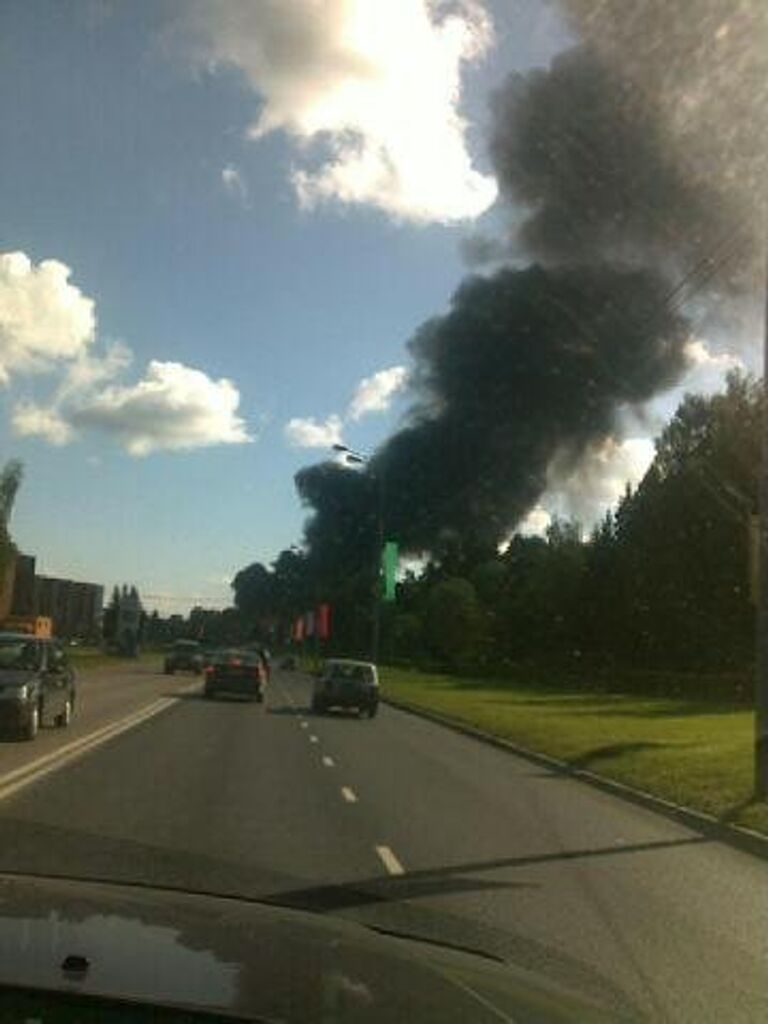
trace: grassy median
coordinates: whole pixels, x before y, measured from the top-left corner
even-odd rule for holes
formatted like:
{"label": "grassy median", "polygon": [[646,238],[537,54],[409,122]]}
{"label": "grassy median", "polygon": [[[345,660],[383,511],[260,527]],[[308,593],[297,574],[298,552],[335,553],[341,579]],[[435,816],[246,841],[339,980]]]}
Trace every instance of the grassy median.
{"label": "grassy median", "polygon": [[442,713],[533,750],[555,756],[571,764],[620,781],[662,797],[768,834],[768,806],[751,801],[754,715],[750,710],[720,703],[594,692],[566,687],[531,685],[429,674],[393,668],[381,669],[384,696]]}
{"label": "grassy median", "polygon": [[154,664],[158,665],[158,670],[162,669],[163,653],[155,651],[142,651],[137,658],[131,659],[104,652],[101,648],[83,646],[68,648],[68,656],[73,667],[78,671],[88,671],[96,669],[112,668],[117,669],[140,665],[144,666]]}

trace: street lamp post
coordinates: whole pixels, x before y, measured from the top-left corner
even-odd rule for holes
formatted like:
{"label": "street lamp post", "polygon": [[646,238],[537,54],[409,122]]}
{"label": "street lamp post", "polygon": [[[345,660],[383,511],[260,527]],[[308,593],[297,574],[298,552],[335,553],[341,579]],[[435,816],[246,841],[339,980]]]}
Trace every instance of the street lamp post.
{"label": "street lamp post", "polygon": [[[380,608],[381,604],[380,587],[380,576],[381,556],[384,543],[383,499],[383,480],[379,474],[369,470],[370,477],[373,481],[375,490],[376,543],[374,559],[372,595],[373,599],[370,650],[370,659],[375,665],[378,661],[380,641]],[[347,463],[362,465],[369,465],[370,459],[342,444],[333,444],[333,450],[344,455]]]}

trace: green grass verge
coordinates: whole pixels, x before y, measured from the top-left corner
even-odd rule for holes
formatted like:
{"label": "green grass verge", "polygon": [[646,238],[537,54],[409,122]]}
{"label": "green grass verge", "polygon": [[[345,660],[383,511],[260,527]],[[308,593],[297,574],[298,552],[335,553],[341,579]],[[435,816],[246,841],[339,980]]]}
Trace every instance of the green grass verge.
{"label": "green grass verge", "polygon": [[123,658],[112,654],[106,653],[99,648],[91,647],[73,647],[67,649],[69,659],[74,668],[79,672],[97,669],[126,667],[132,665],[149,665],[156,663],[159,670],[162,666],[162,653],[154,651],[142,651],[138,658],[134,659]]}
{"label": "green grass verge", "polygon": [[768,834],[768,805],[751,801],[754,713],[726,704],[574,690],[566,687],[531,685],[437,675],[385,667],[381,671],[383,695],[444,714],[535,751],[544,753],[664,798]]}

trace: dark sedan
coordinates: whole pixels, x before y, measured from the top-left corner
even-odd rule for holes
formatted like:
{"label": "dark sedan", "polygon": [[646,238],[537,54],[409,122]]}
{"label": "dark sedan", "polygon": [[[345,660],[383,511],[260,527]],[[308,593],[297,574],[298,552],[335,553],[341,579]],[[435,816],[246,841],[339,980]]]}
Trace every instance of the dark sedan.
{"label": "dark sedan", "polygon": [[256,650],[231,649],[216,652],[212,659],[205,667],[204,697],[209,698],[220,696],[233,696],[263,702],[268,676],[268,668],[263,653]]}
{"label": "dark sedan", "polygon": [[62,645],[55,640],[34,637],[26,634],[0,633],[0,728],[11,729],[25,739],[34,740],[41,725],[51,723],[61,727],[69,725],[75,707],[76,687],[75,676]]}

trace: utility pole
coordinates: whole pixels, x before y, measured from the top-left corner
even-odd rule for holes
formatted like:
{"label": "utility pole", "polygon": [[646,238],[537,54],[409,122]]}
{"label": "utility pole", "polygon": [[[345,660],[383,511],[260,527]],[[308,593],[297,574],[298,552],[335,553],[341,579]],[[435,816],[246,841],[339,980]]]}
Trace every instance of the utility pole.
{"label": "utility pole", "polygon": [[764,800],[768,799],[768,284],[767,280],[764,346],[763,387],[762,444],[759,489],[760,512],[759,521],[759,594],[756,621],[756,649],[755,710],[754,795],[756,799]]}
{"label": "utility pole", "polygon": [[375,488],[376,546],[374,561],[372,625],[370,661],[377,665],[380,643],[381,586],[381,562],[384,543],[383,500],[383,487],[381,478],[376,472],[371,473]]}

